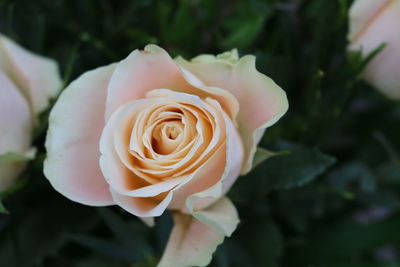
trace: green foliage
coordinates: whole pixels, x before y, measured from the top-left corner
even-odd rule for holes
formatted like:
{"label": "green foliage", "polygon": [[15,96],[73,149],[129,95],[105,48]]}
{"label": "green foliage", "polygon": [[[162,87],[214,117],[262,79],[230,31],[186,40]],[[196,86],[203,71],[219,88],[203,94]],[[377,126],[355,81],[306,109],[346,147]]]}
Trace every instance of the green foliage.
{"label": "green foliage", "polygon": [[234,200],[239,201],[251,202],[256,198],[260,199],[264,197],[272,190],[276,190],[289,189],[295,187],[301,186],[311,181],[316,178],[335,162],[335,159],[316,150],[293,144],[286,142],[278,142],[273,146],[278,150],[283,150],[275,155],[260,148],[256,154],[255,163],[259,163],[261,157],[269,157],[266,161],[260,164],[246,177],[240,178],[233,189],[231,194]]}
{"label": "green foliage", "polygon": [[[59,62],[65,85],[87,70],[123,59],[134,49],[153,42],[165,48],[174,56],[193,57],[202,53],[218,53],[238,47],[239,55],[252,54],[257,55],[257,69],[272,78],[287,92],[290,108],[287,114],[275,125],[267,129],[261,144],[255,159],[256,166],[249,174],[238,179],[229,194],[239,211],[241,222],[236,232],[219,247],[211,264],[215,267],[385,267],[400,266],[400,238],[398,228],[400,224],[400,105],[381,95],[361,81],[363,68],[386,46],[381,46],[364,60],[359,52],[347,53],[348,10],[352,0],[172,0],[107,1],[103,0],[58,0],[52,1],[0,0],[0,31],[33,51],[54,58]],[[168,213],[159,218],[154,229],[149,228],[138,219],[115,207],[95,209],[71,202],[55,192],[42,173],[42,163],[45,157],[44,142],[49,110],[42,113],[36,124],[33,145],[37,150],[35,159],[29,161],[25,172],[12,188],[0,194],[0,266],[87,267],[120,266],[155,267],[167,241],[173,223]],[[10,155],[0,156],[0,163],[6,160],[28,160],[22,156]]]}

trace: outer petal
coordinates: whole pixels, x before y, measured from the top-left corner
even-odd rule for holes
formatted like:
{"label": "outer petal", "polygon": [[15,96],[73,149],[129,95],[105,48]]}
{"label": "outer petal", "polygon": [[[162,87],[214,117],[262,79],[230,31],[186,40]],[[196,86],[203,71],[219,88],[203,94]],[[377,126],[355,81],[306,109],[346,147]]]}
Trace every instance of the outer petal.
{"label": "outer petal", "polygon": [[[361,50],[365,56],[378,48],[381,44],[386,43],[387,45],[368,65],[365,71],[364,76],[366,80],[389,97],[395,99],[400,99],[400,69],[399,65],[400,59],[400,37],[399,33],[400,21],[400,0],[393,0],[391,1],[381,1],[387,3],[381,5],[380,8],[368,22],[363,31],[351,40],[350,50]],[[369,1],[359,1],[352,7],[351,18],[351,23],[356,23],[363,18],[369,17],[369,12],[375,4],[370,7],[365,6]]]}
{"label": "outer petal", "polygon": [[157,201],[157,200],[153,198],[137,197],[132,197],[120,194],[116,192],[111,188],[111,192],[115,203],[130,213],[140,217],[153,217],[162,215],[165,210],[170,202],[172,198],[172,191],[168,192],[165,197],[161,197],[162,199],[161,201]]}
{"label": "outer petal", "polygon": [[35,115],[44,110],[49,105],[49,99],[55,97],[61,89],[62,84],[57,64],[54,60],[37,55],[23,48],[11,40],[0,34],[0,69],[4,71],[13,81],[18,86],[21,91],[31,102],[31,106]]}
{"label": "outer petal", "polygon": [[143,51],[135,50],[124,60],[119,63],[112,77],[108,91],[106,114],[107,120],[111,114],[121,106],[130,102],[144,97],[150,91],[156,89],[164,88],[196,95],[204,98],[210,96],[220,101],[223,106],[226,107],[227,112],[234,117],[237,112],[237,100],[228,91],[206,86],[199,80],[189,72],[182,69],[175,63],[165,50],[155,45],[147,45]]}
{"label": "outer petal", "polygon": [[50,115],[49,122],[49,128],[46,143],[47,153],[47,158],[44,164],[44,172],[49,181],[57,191],[74,201],[87,205],[100,206],[114,204],[106,182],[99,167],[99,160],[100,156],[99,147],[99,142],[101,133],[104,127],[104,113],[106,97],[106,90],[112,73],[116,65],[110,65],[87,72],[69,85],[61,95],[54,107]]}
{"label": "outer petal", "polygon": [[[0,70],[0,155],[2,155],[10,152],[24,154],[28,152],[31,140],[32,128],[31,115],[27,101],[25,99],[9,78]],[[0,192],[8,188],[21,170],[24,164],[20,162],[10,161],[5,162],[0,162]]]}
{"label": "outer petal", "polygon": [[239,130],[242,137],[245,149],[245,160],[242,169],[242,175],[250,170],[256,147],[262,136],[266,128],[275,123],[288,109],[288,104],[285,92],[270,79],[256,70],[255,65],[255,57],[251,56],[244,56],[237,62],[233,64],[228,61],[220,60],[196,60],[196,62],[189,62],[181,58],[176,60],[180,65],[187,69],[207,85],[214,86],[224,89],[232,93],[238,100],[240,105],[240,109],[238,117],[239,125]]}
{"label": "outer petal", "polygon": [[226,197],[219,201],[205,210],[197,213],[195,215],[199,220],[195,219],[190,215],[186,215],[179,213],[173,214],[175,224],[171,234],[165,251],[160,262],[156,267],[172,267],[205,266],[209,264],[212,258],[212,254],[218,245],[222,243],[224,236],[230,236],[237,226],[239,222],[238,215],[234,206]]}

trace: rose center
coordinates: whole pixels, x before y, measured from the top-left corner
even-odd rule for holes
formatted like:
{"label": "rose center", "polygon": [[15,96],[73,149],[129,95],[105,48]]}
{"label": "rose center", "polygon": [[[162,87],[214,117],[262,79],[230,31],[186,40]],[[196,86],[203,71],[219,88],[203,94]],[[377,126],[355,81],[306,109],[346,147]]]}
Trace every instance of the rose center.
{"label": "rose center", "polygon": [[152,135],[152,146],[155,152],[164,155],[172,153],[176,149],[179,144],[179,140],[181,139],[183,131],[184,131],[184,126],[180,120],[171,120],[162,122],[154,128]]}

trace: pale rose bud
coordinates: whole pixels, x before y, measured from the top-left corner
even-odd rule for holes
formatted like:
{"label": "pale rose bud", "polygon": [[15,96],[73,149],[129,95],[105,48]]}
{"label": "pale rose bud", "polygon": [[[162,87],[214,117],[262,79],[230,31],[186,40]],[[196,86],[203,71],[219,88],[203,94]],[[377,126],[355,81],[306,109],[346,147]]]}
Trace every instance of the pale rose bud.
{"label": "pale rose bud", "polygon": [[224,196],[240,174],[250,171],[256,147],[266,128],[272,125],[286,112],[288,105],[285,93],[273,81],[256,70],[254,56],[246,56],[239,59],[235,50],[218,56],[204,55],[189,61],[179,58],[174,61],[164,50],[154,45],[147,45],[143,51],[135,50],[124,61],[87,72],[69,85],[61,95],[50,115],[46,146],[48,154],[44,167],[45,175],[57,191],[74,201],[93,206],[117,205],[140,218],[150,225],[154,224],[154,216],[160,216],[167,209],[172,210],[175,223],[167,248],[159,266],[205,266],[210,262],[212,253],[225,237],[234,231],[239,221],[235,206]]}
{"label": "pale rose bud", "polygon": [[55,96],[61,88],[61,80],[59,76],[57,64],[53,60],[31,53],[3,35],[0,34],[0,192],[10,187],[24,166],[24,159],[32,157],[31,141],[32,129],[36,115],[47,107],[50,98]]}
{"label": "pale rose bud", "polygon": [[400,99],[400,36],[399,32],[400,26],[400,0],[356,0],[350,10],[350,31],[348,37],[350,44],[349,49],[354,51],[361,50],[364,57],[368,55],[383,44],[387,45],[368,65],[365,70],[364,77],[368,82],[382,92],[388,97],[394,99]]}

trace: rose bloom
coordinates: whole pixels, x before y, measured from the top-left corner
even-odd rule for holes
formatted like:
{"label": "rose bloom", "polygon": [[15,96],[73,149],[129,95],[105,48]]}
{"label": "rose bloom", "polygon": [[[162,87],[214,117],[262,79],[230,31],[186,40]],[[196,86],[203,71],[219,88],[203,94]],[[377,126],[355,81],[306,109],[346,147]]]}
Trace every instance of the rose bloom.
{"label": "rose bloom", "polygon": [[368,82],[390,98],[400,100],[400,36],[399,32],[400,24],[400,0],[356,0],[353,4],[350,10],[350,31],[348,37],[350,41],[349,49],[356,51],[361,50],[364,57],[368,55],[381,45],[386,43],[386,47],[376,56],[372,60],[365,69],[364,77]]}
{"label": "rose bloom", "polygon": [[91,206],[118,205],[130,213],[139,217],[149,225],[154,225],[154,216],[160,216],[167,209],[172,211],[175,224],[165,252],[158,266],[205,266],[210,262],[212,253],[220,242],[234,231],[239,221],[235,207],[224,195],[239,176],[250,171],[256,147],[266,128],[272,125],[286,112],[288,105],[285,93],[271,79],[255,70],[255,56],[245,56],[239,59],[236,50],[218,56],[202,55],[188,61],[180,57],[174,60],[160,47],[148,44],[143,51],[135,50],[125,59],[118,63],[95,69],[84,74],[68,86],[59,98],[50,115],[46,146],[48,153],[44,168],[45,175],[56,190],[72,200]]}
{"label": "rose bloom", "polygon": [[55,96],[61,88],[61,81],[59,74],[57,65],[53,60],[31,53],[0,33],[0,192],[6,190],[13,184],[25,165],[24,161],[34,155],[34,151],[31,146],[32,129],[37,115],[47,107],[49,103],[49,99]]}

